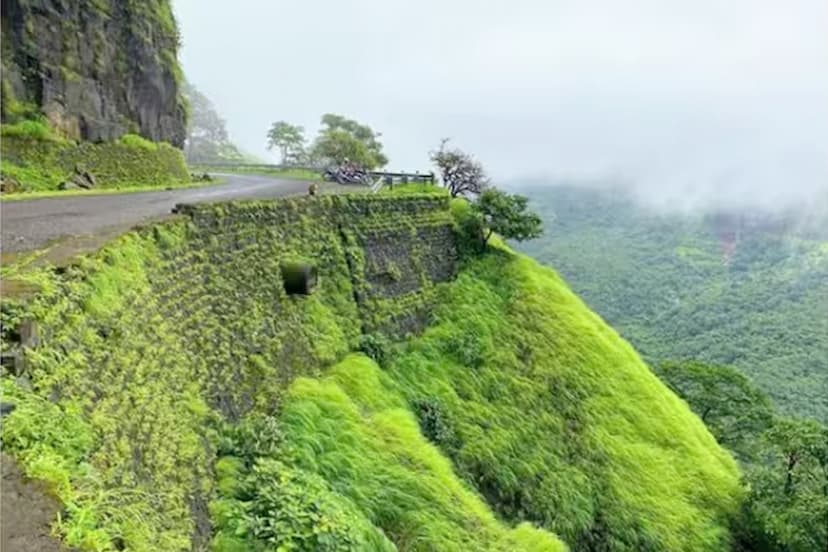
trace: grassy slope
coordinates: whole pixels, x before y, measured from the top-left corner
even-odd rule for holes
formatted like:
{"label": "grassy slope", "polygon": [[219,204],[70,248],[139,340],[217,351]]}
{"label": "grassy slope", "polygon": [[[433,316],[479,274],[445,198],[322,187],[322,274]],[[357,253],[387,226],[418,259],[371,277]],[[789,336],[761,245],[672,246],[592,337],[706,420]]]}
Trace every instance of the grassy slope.
{"label": "grassy slope", "polygon": [[227,181],[222,178],[214,178],[209,181],[196,181],[173,184],[170,184],[162,188],[155,185],[145,185],[125,186],[124,188],[96,189],[47,190],[43,191],[25,192],[10,194],[3,194],[1,199],[5,202],[24,201],[29,200],[60,197],[67,197],[107,195],[116,195],[123,194],[196,188],[223,184]]}
{"label": "grassy slope", "polygon": [[46,124],[34,121],[26,121],[13,125],[3,125],[0,146],[3,160],[0,169],[5,176],[17,181],[19,192],[30,193],[54,192],[57,196],[61,183],[72,179],[77,169],[91,172],[96,180],[96,189],[143,187],[165,188],[189,184],[191,180],[181,151],[166,143],[154,143],[135,135],[124,135],[118,140],[98,143],[84,142],[75,143],[56,136]]}
{"label": "grassy slope", "polygon": [[824,420],[828,414],[828,398],[824,391],[828,385],[828,334],[824,312],[828,305],[828,291],[823,283],[828,276],[828,243],[818,236],[793,230],[747,230],[741,235],[729,264],[724,263],[721,242],[710,222],[697,217],[668,216],[659,217],[610,192],[557,188],[526,190],[547,222],[547,235],[520,248],[540,261],[556,266],[579,294],[649,360],[689,358],[739,367],[787,413]]}
{"label": "grassy slope", "polygon": [[[354,550],[433,550],[462,552],[469,550],[515,550],[562,551],[566,549],[555,536],[525,524],[512,528],[496,518],[491,510],[453,471],[451,462],[423,437],[403,395],[396,391],[378,366],[367,357],[352,354],[321,379],[300,378],[291,386],[281,416],[281,422],[290,453],[279,457],[308,478],[320,476],[336,494],[336,498],[355,514],[353,524],[371,529],[363,529],[367,534]],[[324,515],[335,520],[336,516],[327,510]],[[306,540],[298,549],[310,549]],[[341,545],[341,536],[338,550],[352,549]],[[233,526],[222,528],[232,533]],[[221,534],[217,541],[227,542]],[[218,550],[232,549],[225,545]]]}
{"label": "grassy slope", "polygon": [[[652,375],[633,350],[579,300],[554,273],[521,256],[497,249],[467,265],[455,283],[442,286],[435,324],[420,337],[398,346],[380,368],[363,357],[349,356],[319,379],[299,378],[290,387],[278,412],[287,447],[261,467],[280,483],[266,489],[275,505],[286,505],[288,527],[276,524],[276,534],[289,534],[298,524],[324,535],[330,525],[351,527],[358,545],[348,548],[336,541],[330,549],[390,549],[392,543],[403,550],[562,550],[559,538],[575,550],[722,550],[726,539],[725,517],[736,508],[739,497],[737,469],[693,414]],[[182,499],[193,478],[212,476],[203,472],[208,453],[201,433],[214,418],[197,389],[197,377],[186,364],[193,360],[178,350],[175,321],[124,319],[132,311],[119,308],[137,300],[155,310],[148,269],[161,255],[157,247],[173,247],[182,237],[166,233],[157,246],[127,235],[109,255],[96,259],[90,277],[73,283],[69,292],[103,328],[121,321],[138,348],[109,358],[100,372],[86,373],[84,357],[39,358],[38,387],[45,394],[54,383],[66,396],[60,407],[4,379],[3,397],[19,407],[3,422],[3,446],[14,451],[31,477],[46,480],[67,506],[68,518],[62,528],[67,543],[88,550],[106,549],[117,534],[134,549],[187,549],[190,506]],[[342,320],[332,316],[318,292],[307,300],[321,303],[301,322],[329,363],[345,349]],[[143,450],[152,461],[151,488],[120,480],[134,452],[130,430],[149,424],[152,441]],[[232,525],[235,498],[230,490],[211,509],[222,551],[258,550],[236,540],[240,527]],[[80,315],[64,339],[102,344],[100,332]],[[117,391],[88,415],[90,381],[78,380],[76,372]],[[137,350],[155,351],[178,362],[181,370],[161,370],[153,363],[139,361]],[[272,384],[287,366],[245,367],[250,376]],[[256,314],[241,304],[238,314],[248,325]],[[217,464],[219,490],[229,488],[222,475],[223,458]],[[39,306],[51,314],[54,305],[48,300]],[[261,399],[272,406],[272,388]],[[134,496],[117,494],[135,488]]]}
{"label": "grassy slope", "polygon": [[[585,307],[555,274],[526,258],[501,250],[473,263],[452,285],[445,287],[437,324],[396,352],[383,371],[362,357],[350,357],[321,380],[299,379],[291,387],[282,415],[294,467],[322,476],[333,489],[352,503],[403,550],[556,550],[555,540],[526,526],[509,532],[457,478],[461,477],[482,493],[501,518],[513,524],[527,519],[557,534],[574,549],[649,550],[720,550],[726,547],[725,518],[738,507],[738,468],[685,405],[659,382],[625,341]],[[426,443],[416,427],[414,410],[426,403],[436,406],[438,431],[434,431],[434,408],[428,433],[453,465]]]}
{"label": "grassy slope", "polygon": [[243,174],[251,174],[267,176],[271,176],[275,178],[314,181],[320,181],[321,177],[320,173],[305,169],[299,168],[291,169],[287,168],[283,169],[271,168],[260,166],[247,167],[234,164],[220,165],[207,165],[191,164],[190,171],[198,173],[220,173]]}

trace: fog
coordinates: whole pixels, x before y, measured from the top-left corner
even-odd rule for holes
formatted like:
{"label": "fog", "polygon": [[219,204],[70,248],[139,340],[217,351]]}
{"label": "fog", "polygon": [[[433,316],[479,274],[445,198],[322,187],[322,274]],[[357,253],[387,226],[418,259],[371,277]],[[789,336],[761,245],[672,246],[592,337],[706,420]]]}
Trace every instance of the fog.
{"label": "fog", "polygon": [[235,141],[244,149],[276,163],[276,156],[265,151],[265,132],[274,119],[301,124],[314,134],[321,113],[336,112],[358,119],[382,132],[392,170],[427,170],[429,152],[445,135],[483,161],[496,182],[578,180],[624,182],[654,203],[677,207],[710,203],[748,203],[768,206],[828,198],[828,3],[824,0],[509,0],[418,0],[266,1],[173,0],[184,40],[181,57],[187,77],[217,104]]}

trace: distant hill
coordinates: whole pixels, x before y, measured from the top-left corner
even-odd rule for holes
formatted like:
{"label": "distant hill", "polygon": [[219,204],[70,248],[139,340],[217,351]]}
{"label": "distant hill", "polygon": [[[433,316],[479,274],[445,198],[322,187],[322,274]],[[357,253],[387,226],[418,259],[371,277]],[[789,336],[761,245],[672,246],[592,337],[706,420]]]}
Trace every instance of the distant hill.
{"label": "distant hill", "polygon": [[547,235],[520,248],[525,252],[555,267],[587,302],[650,360],[690,358],[738,366],[772,397],[783,412],[825,420],[828,415],[828,223],[793,212],[775,215],[736,211],[687,215],[655,213],[637,204],[622,192],[568,187],[523,188],[545,220]]}

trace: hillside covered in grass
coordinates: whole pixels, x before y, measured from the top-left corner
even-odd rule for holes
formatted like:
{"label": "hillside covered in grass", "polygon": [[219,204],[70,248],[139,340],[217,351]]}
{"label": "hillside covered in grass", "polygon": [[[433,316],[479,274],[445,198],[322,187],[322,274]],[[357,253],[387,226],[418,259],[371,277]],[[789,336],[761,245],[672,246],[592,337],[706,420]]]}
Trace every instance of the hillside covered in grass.
{"label": "hillside covered in grass", "polygon": [[[244,471],[249,487],[235,487],[222,502],[222,511],[262,512],[262,503],[278,504],[266,482],[275,477],[271,469],[291,480],[315,481],[360,523],[348,524],[343,513],[340,531],[353,526],[367,549],[393,549],[385,538],[402,550],[563,550],[556,537],[573,550],[723,550],[729,546],[728,519],[737,509],[740,495],[736,465],[682,401],[667,390],[623,340],[584,306],[552,271],[505,250],[497,250],[468,267],[457,281],[443,289],[435,324],[421,337],[394,347],[383,356],[382,368],[368,358],[352,355],[318,379],[301,378],[292,384],[278,419],[281,443],[273,452],[243,462],[233,457],[219,461]],[[222,527],[230,535],[237,534],[243,518],[231,516]],[[293,514],[284,506],[270,514],[278,519]],[[289,489],[282,483],[276,496],[285,499]],[[302,543],[298,549],[317,549]]]}
{"label": "hillside covered in grass", "polygon": [[738,367],[771,397],[784,414],[828,420],[828,286],[828,221],[798,211],[773,215],[751,212],[694,213],[687,215],[656,212],[639,205],[621,191],[560,187],[532,187],[524,190],[546,223],[546,235],[521,247],[524,252],[557,269],[583,298],[649,360],[692,359]]}
{"label": "hillside covered in grass", "polygon": [[[652,374],[630,345],[579,300],[553,271],[498,244],[471,253],[451,217],[464,217],[463,203],[433,194],[326,197],[194,207],[175,219],[124,236],[98,254],[63,270],[13,275],[42,290],[33,298],[3,305],[5,340],[20,320],[37,320],[42,340],[26,352],[24,369],[3,373],[3,401],[15,405],[2,427],[3,447],[31,478],[43,480],[65,506],[54,528],[66,545],[81,550],[333,550],[720,551],[730,545],[730,524],[742,501],[738,467],[688,407]],[[320,271],[319,287],[310,296],[287,295],[280,277],[279,259],[315,259]]]}

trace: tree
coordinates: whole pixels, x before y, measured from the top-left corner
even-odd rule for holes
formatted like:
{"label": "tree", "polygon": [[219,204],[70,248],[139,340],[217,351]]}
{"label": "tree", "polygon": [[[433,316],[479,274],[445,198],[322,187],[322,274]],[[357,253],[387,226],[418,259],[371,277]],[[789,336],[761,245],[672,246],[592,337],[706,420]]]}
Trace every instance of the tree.
{"label": "tree", "polygon": [[376,132],[368,126],[340,115],[328,113],[322,116],[321,121],[322,127],[312,149],[312,156],[320,162],[342,164],[346,159],[351,162],[369,170],[384,166],[389,162],[383,151],[383,145],[379,140],[381,133]]}
{"label": "tree", "polygon": [[746,495],[741,514],[733,521],[734,551],[803,552],[813,550],[828,551],[828,428],[812,420],[775,417],[771,401],[736,369],[725,366],[709,365],[694,361],[661,363],[656,369],[658,374],[702,419],[719,442],[737,454],[745,474]]}
{"label": "tree", "polygon": [[828,429],[814,421],[799,419],[780,419],[763,436],[764,449],[759,461],[748,466],[747,470],[750,492],[747,505],[749,517],[776,546],[778,550],[794,552],[819,551],[828,550]]}
{"label": "tree", "polygon": [[229,139],[225,121],[218,113],[213,103],[192,84],[186,82],[185,93],[190,103],[190,116],[188,122],[188,135],[185,143],[184,152],[188,162],[193,164],[202,163],[241,162],[245,160],[245,156]]}
{"label": "tree", "polygon": [[708,427],[719,443],[735,452],[743,459],[753,454],[760,434],[771,426],[773,415],[773,407],[767,395],[754,386],[748,378],[736,369],[728,366],[707,364],[695,361],[667,361],[656,366],[655,372],[674,392],[683,398]]}
{"label": "tree", "polygon": [[282,165],[296,165],[303,155],[305,139],[303,126],[293,125],[284,121],[277,121],[272,124],[270,129],[267,134],[268,142],[268,149],[278,148],[280,151]]}
{"label": "tree", "polygon": [[483,245],[487,243],[492,234],[496,232],[505,238],[520,241],[532,239],[542,235],[542,221],[538,215],[528,210],[528,201],[526,197],[514,194],[510,194],[494,188],[489,188],[482,192],[479,198],[473,205],[473,210],[479,217],[483,230],[482,235]]}
{"label": "tree", "polygon": [[459,149],[448,147],[449,138],[442,140],[438,150],[431,152],[430,158],[440,171],[443,184],[449,191],[452,197],[472,195],[479,195],[489,186],[489,180],[481,163],[468,154]]}
{"label": "tree", "polygon": [[365,144],[346,131],[338,129],[325,131],[316,139],[313,149],[313,157],[324,164],[334,164],[341,165],[347,161],[356,165],[370,170],[376,167],[376,159],[367,148]]}

